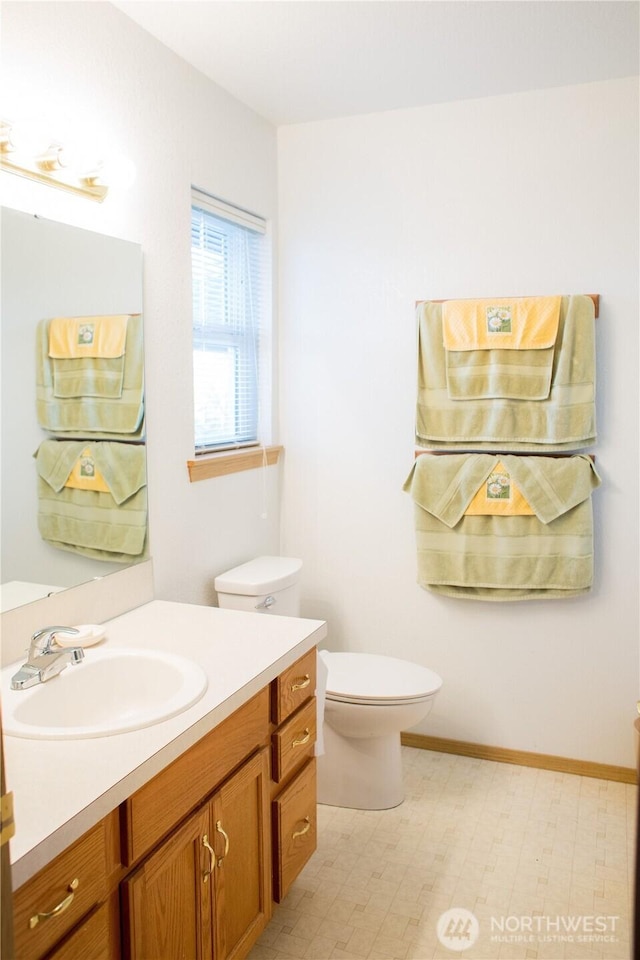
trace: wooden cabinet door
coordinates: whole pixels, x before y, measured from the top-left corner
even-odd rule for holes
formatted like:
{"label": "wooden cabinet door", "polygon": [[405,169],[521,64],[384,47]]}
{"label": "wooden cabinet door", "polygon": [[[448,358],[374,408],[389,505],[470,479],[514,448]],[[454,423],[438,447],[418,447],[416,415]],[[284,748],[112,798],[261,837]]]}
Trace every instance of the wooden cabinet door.
{"label": "wooden cabinet door", "polygon": [[122,891],[124,955],[132,960],[210,960],[213,956],[212,935],[212,858],[206,846],[210,835],[209,805],[194,813],[137,869],[123,881]]}
{"label": "wooden cabinet door", "polygon": [[44,956],[85,917],[107,894],[107,818],[97,824],[16,891],[13,900],[15,956],[28,960]]}
{"label": "wooden cabinet door", "polygon": [[215,960],[226,960],[245,956],[271,917],[271,892],[270,881],[271,867],[268,792],[268,748],[263,748],[243,765],[213,796],[211,806],[213,844],[216,852],[216,864],[214,875],[215,916],[214,920]]}

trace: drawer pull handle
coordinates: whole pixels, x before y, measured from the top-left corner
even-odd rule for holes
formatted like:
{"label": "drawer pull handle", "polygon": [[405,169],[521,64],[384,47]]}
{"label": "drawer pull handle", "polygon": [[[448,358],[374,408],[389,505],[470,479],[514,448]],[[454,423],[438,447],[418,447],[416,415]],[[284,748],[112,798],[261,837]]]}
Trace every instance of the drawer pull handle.
{"label": "drawer pull handle", "polygon": [[297,746],[306,744],[309,740],[311,735],[309,728],[305,728],[302,736],[298,738],[293,739],[292,743],[292,747],[297,747]]}
{"label": "drawer pull handle", "polygon": [[227,855],[229,851],[230,842],[229,841],[229,837],[225,831],[222,826],[221,819],[216,822],[216,831],[222,835],[225,842],[224,851],[222,856],[218,858],[217,865],[219,868],[222,864],[224,859]]}
{"label": "drawer pull handle", "polygon": [[203,876],[203,881],[206,883],[211,875],[215,865],[215,852],[208,840],[208,835],[205,834],[202,839],[202,843],[209,855],[210,861],[209,869],[204,871]]}
{"label": "drawer pull handle", "polygon": [[308,833],[311,828],[311,822],[309,817],[305,817],[303,821],[306,825],[300,830],[294,831],[292,835],[292,839],[295,839]]}
{"label": "drawer pull handle", "polygon": [[29,921],[29,928],[34,929],[40,921],[44,921],[57,916],[64,912],[71,904],[74,898],[77,889],[79,885],[79,881],[76,877],[68,886],[69,893],[58,905],[48,912],[40,912],[31,917]]}
{"label": "drawer pull handle", "polygon": [[303,678],[299,678],[294,681],[291,685],[291,692],[294,692],[300,689],[304,689],[310,685],[310,678],[309,674],[305,674]]}

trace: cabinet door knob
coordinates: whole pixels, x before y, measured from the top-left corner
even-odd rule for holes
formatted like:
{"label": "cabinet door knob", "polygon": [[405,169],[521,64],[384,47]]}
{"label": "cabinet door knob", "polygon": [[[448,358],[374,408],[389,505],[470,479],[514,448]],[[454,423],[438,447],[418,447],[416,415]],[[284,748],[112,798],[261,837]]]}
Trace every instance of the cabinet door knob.
{"label": "cabinet door knob", "polygon": [[292,834],[292,839],[305,835],[311,828],[311,824],[310,819],[308,816],[304,818],[303,822],[305,825],[302,829],[294,831]]}
{"label": "cabinet door knob", "polygon": [[291,683],[291,692],[294,692],[300,689],[304,689],[310,685],[310,678],[309,674],[305,674],[304,677],[296,679],[295,681]]}
{"label": "cabinet door knob", "polygon": [[211,875],[215,865],[215,852],[210,844],[208,840],[208,835],[205,834],[202,839],[202,844],[209,854],[209,869],[203,872],[203,881],[206,883]]}
{"label": "cabinet door knob", "polygon": [[31,917],[29,921],[29,928],[33,929],[37,926],[39,922],[47,920],[59,915],[65,911],[71,904],[74,898],[77,889],[79,885],[79,879],[75,878],[71,882],[68,887],[69,894],[55,907],[51,911],[45,912],[40,912]]}
{"label": "cabinet door knob", "polygon": [[310,738],[310,732],[309,728],[305,728],[302,736],[297,738],[293,739],[292,743],[292,747],[306,744]]}
{"label": "cabinet door knob", "polygon": [[229,837],[225,831],[222,826],[221,819],[216,822],[216,831],[222,835],[224,839],[225,843],[223,855],[219,857],[217,862],[217,866],[221,866],[225,857],[226,857],[229,851],[230,842]]}

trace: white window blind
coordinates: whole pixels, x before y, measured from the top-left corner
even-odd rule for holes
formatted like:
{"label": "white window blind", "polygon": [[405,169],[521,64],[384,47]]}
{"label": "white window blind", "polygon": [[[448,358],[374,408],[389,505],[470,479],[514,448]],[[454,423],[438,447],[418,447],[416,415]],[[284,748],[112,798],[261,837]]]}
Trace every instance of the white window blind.
{"label": "white window blind", "polygon": [[263,307],[265,220],[194,190],[192,201],[191,247],[192,251],[195,448],[198,453],[258,443],[259,399],[259,350],[261,319]]}

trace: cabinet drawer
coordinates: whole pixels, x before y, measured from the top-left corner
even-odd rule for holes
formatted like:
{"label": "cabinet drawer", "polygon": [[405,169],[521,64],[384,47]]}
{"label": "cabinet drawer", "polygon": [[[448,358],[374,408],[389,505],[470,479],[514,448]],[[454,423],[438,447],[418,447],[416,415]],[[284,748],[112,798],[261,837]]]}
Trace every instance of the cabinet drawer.
{"label": "cabinet drawer", "polygon": [[287,720],[272,736],[272,761],[273,778],[277,783],[286,778],[308,755],[316,740],[316,701],[315,696]]}
{"label": "cabinet drawer", "polygon": [[68,932],[96,904],[107,895],[107,850],[106,823],[104,819],[17,891],[13,899],[15,947],[17,957],[24,960],[40,957]]}
{"label": "cabinet drawer", "polygon": [[313,648],[278,677],[272,684],[272,720],[277,726],[289,716],[307,699],[315,694],[316,680],[316,649]]}
{"label": "cabinet drawer", "polygon": [[241,707],[127,800],[124,805],[126,848],[124,855],[126,865],[130,865],[153,846],[176,824],[207,797],[223,779],[261,744],[268,742],[268,687],[262,691]]}
{"label": "cabinet drawer", "polygon": [[273,803],[274,839],[274,898],[278,903],[284,898],[291,884],[316,848],[317,827],[316,810],[316,760],[312,758],[294,780],[287,786]]}
{"label": "cabinet drawer", "polygon": [[53,953],[48,956],[47,960],[101,960],[110,960],[114,955],[111,942],[111,935],[109,909],[104,903],[98,910],[82,923]]}

